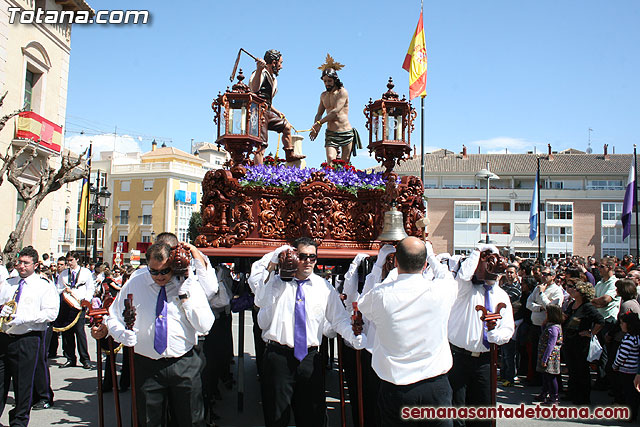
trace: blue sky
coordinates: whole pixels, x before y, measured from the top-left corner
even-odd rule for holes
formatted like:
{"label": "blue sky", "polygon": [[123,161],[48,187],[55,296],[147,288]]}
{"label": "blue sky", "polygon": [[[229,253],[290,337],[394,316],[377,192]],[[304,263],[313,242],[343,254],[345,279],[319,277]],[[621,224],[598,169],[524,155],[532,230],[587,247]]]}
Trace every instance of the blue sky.
{"label": "blue sky", "polygon": [[[339,74],[350,94],[350,122],[368,142],[362,110],[370,98],[378,99],[385,90],[388,77],[393,76],[398,94],[408,94],[408,74],[401,66],[419,16],[420,2],[415,0],[379,1],[247,1],[239,2],[195,0],[191,2],[88,0],[93,9],[148,9],[152,22],[145,25],[77,25],[73,26],[66,128],[68,142],[74,147],[92,137],[107,149],[117,125],[118,134],[132,136],[118,141],[118,148],[149,150],[152,137],[189,152],[191,141],[215,141],[211,101],[226,88],[239,47],[260,56],[271,47],[283,52],[284,62],[274,103],[299,130],[311,127],[323,86],[318,68],[328,53],[346,66]],[[604,143],[617,153],[629,153],[640,140],[638,105],[640,98],[640,2],[634,0],[492,1],[455,0],[424,3],[424,18],[428,60],[427,97],[425,101],[425,146],[461,151],[463,143],[473,152],[523,152],[536,149],[546,151],[547,142],[557,151],[570,147],[586,150],[590,127],[593,152],[601,152]],[[303,145],[309,166],[317,166],[324,160],[323,135],[313,143],[306,138]],[[362,168],[376,164],[363,149],[353,164]],[[254,61],[243,55],[240,64],[247,76],[255,67]],[[420,129],[419,116],[411,140],[419,149]],[[277,136],[271,133],[269,151],[275,151]],[[412,103],[419,110],[419,99]]]}

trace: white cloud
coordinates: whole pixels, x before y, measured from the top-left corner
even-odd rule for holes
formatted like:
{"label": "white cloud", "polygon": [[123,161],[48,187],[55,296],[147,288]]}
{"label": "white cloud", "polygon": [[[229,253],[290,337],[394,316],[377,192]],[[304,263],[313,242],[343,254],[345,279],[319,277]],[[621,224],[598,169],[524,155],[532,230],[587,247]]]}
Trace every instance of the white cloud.
{"label": "white cloud", "polygon": [[112,134],[101,134],[99,135],[77,135],[65,137],[65,147],[76,153],[81,153],[88,148],[91,142],[93,142],[93,159],[98,158],[100,152],[107,151],[114,151],[122,153],[137,152],[142,152],[139,143],[133,137],[126,135],[119,135],[115,136]]}
{"label": "white cloud", "polygon": [[496,137],[491,139],[479,140],[470,142],[470,146],[480,147],[482,153],[495,154],[505,153],[505,149],[510,153],[524,153],[528,151],[534,151],[534,146],[538,152],[546,152],[547,147],[547,143],[528,141],[522,138],[504,137]]}

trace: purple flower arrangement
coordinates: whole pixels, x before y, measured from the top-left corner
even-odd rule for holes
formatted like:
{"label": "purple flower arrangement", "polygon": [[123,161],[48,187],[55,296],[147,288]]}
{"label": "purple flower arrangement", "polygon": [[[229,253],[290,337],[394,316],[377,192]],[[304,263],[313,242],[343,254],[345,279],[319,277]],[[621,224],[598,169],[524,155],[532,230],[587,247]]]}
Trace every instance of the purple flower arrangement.
{"label": "purple flower arrangement", "polygon": [[386,183],[382,176],[382,173],[369,173],[351,168],[340,168],[334,169],[330,168],[316,169],[289,167],[282,165],[274,166],[264,165],[246,166],[247,173],[240,181],[241,185],[246,186],[255,186],[276,187],[283,188],[284,194],[294,194],[301,183],[310,178],[312,173],[319,170],[323,171],[327,179],[339,188],[355,194],[361,189],[379,189],[384,190]]}

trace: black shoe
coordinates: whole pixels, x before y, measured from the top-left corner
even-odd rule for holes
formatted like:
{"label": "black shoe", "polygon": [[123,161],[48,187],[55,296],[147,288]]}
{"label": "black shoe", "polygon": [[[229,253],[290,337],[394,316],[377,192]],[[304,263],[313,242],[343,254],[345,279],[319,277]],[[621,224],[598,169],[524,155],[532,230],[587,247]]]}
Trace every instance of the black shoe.
{"label": "black shoe", "polygon": [[63,367],[76,367],[77,365],[75,361],[66,360],[68,361],[66,363],[61,366]]}
{"label": "black shoe", "polygon": [[85,369],[91,369],[93,368],[92,364],[88,361],[84,361],[86,362],[82,362],[82,367]]}
{"label": "black shoe", "polygon": [[53,405],[53,403],[48,401],[40,401],[35,404],[32,407],[33,410],[37,410],[48,409],[52,407]]}

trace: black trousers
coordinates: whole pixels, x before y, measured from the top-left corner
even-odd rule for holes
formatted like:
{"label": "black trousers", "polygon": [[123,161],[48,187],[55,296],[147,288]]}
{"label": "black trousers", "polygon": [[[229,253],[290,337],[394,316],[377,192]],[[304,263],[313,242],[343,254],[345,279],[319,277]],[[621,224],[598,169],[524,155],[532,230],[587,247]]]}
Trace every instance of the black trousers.
{"label": "black trousers", "polygon": [[205,338],[203,348],[206,364],[202,374],[203,392],[206,402],[211,402],[220,380],[225,381],[231,379],[230,368],[230,364],[233,357],[233,339],[231,330],[232,318],[231,314],[221,313],[216,319],[211,329]]}
{"label": "black trousers", "polygon": [[50,340],[53,332],[51,323],[48,327],[42,334],[41,343],[37,360],[33,388],[33,403],[40,401],[45,401],[51,403],[54,401],[54,394],[50,382],[50,374],[48,362],[48,344]]}
{"label": "black trousers", "polygon": [[0,334],[0,384],[4,387],[0,396],[0,412],[4,410],[11,380],[13,379],[15,406],[9,413],[10,426],[28,426],[32,400],[32,391],[37,359],[41,350],[42,332],[31,332],[23,335],[11,336],[4,333]]}
{"label": "black trousers", "polygon": [[[479,357],[474,357],[470,353],[452,345],[451,349],[453,357],[453,368],[448,372],[448,377],[452,390],[452,402],[454,407],[469,406],[490,406],[491,401],[490,378],[490,352],[481,353]],[[453,425],[458,426],[470,425],[479,426],[490,426],[490,420],[482,421],[454,420]]]}
{"label": "black trousers", "polygon": [[446,373],[438,376],[407,385],[396,385],[383,380],[381,382],[378,397],[378,402],[380,410],[381,425],[385,427],[390,426],[396,426],[398,427],[410,425],[451,426],[453,421],[447,419],[439,420],[423,420],[417,421],[401,419],[402,408],[417,406],[422,407],[426,406],[431,407],[446,407],[451,406],[452,398],[452,391]]}
{"label": "black trousers", "polygon": [[62,340],[63,354],[67,360],[73,363],[77,363],[76,352],[76,340],[77,342],[78,353],[81,363],[82,363],[91,361],[88,353],[87,340],[85,330],[85,325],[84,308],[77,323],[70,329],[62,333]]}
{"label": "black trousers", "polygon": [[[363,400],[364,426],[381,426],[378,402],[378,393],[380,386],[380,380],[371,365],[372,354],[365,350],[361,352],[361,360]],[[356,351],[342,342],[337,345],[343,345],[343,365],[348,388],[353,421],[354,427],[359,425],[357,381]],[[339,337],[340,341],[343,338]]]}
{"label": "black trousers", "polygon": [[[119,389],[124,390],[128,389],[130,385],[130,374],[129,357],[130,347],[122,346],[122,363],[119,384]],[[103,390],[105,389],[112,390],[113,386],[113,382],[111,366],[111,355],[107,353],[105,357],[103,379]],[[108,346],[105,339],[103,339],[101,344],[102,350],[108,350]],[[115,357],[117,358],[117,353]]]}
{"label": "black trousers", "polygon": [[[134,360],[136,376],[138,423],[141,427],[155,427],[167,425],[167,412],[172,413],[172,425],[184,427],[193,426],[204,427],[204,408],[202,396],[201,372],[203,365],[202,358],[192,349],[184,355],[178,358],[163,358],[155,360],[138,354],[134,354]],[[164,410],[168,405],[168,411]]]}
{"label": "black trousers", "polygon": [[323,427],[327,425],[326,405],[325,396],[324,367],[322,354],[314,347],[309,349],[309,354],[300,362],[294,356],[293,349],[277,344],[268,344],[263,358],[262,389],[263,409],[266,427],[285,427],[289,425],[290,414],[293,411],[297,427]]}
{"label": "black trousers", "polygon": [[574,404],[590,404],[591,381],[590,374],[590,364],[587,360],[590,342],[590,337],[575,336],[570,338],[565,339],[563,347],[566,358],[565,360],[568,370],[568,390],[569,396]]}
{"label": "black trousers", "polygon": [[253,328],[253,333],[254,347],[256,351],[256,361],[258,374],[261,378],[262,374],[262,362],[263,358],[266,348],[266,344],[262,338],[262,331],[258,324],[257,316],[259,311],[258,307],[254,305],[252,310]]}

